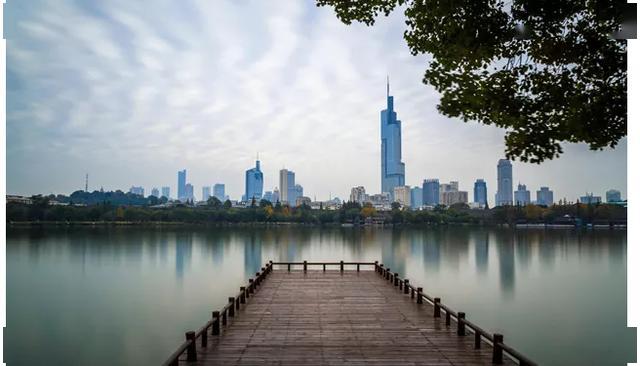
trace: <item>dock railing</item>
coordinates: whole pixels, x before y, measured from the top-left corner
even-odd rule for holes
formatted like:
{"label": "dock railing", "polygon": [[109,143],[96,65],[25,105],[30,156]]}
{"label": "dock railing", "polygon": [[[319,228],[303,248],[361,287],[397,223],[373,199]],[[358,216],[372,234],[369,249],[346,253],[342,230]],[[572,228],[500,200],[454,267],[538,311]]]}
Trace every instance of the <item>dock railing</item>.
{"label": "dock railing", "polygon": [[474,335],[474,349],[480,349],[483,341],[493,348],[492,359],[493,364],[502,364],[504,355],[523,366],[537,366],[537,364],[505,343],[503,335],[498,333],[491,334],[469,320],[464,312],[457,312],[443,304],[440,297],[433,297],[423,292],[423,288],[412,285],[409,279],[400,279],[399,274],[377,262],[310,262],[306,261],[298,262],[277,262],[269,261],[254,277],[248,280],[248,286],[242,286],[236,295],[228,298],[228,302],[221,310],[212,312],[212,319],[196,331],[189,331],[184,334],[186,339],[170,357],[164,362],[163,366],[178,366],[179,358],[186,352],[186,361],[197,361],[197,340],[200,339],[201,347],[207,348],[209,328],[211,336],[220,336],[222,326],[228,325],[228,318],[238,317],[241,306],[246,303],[276,266],[285,266],[289,272],[298,268],[305,272],[312,267],[322,267],[323,271],[334,268],[345,271],[345,267],[354,268],[358,271],[362,268],[370,267],[391,285],[399,288],[401,294],[405,294],[416,300],[416,304],[423,304],[425,300],[434,307],[433,317],[438,318],[444,313],[446,326],[450,326],[452,321],[457,322],[457,336],[465,336],[469,333]]}

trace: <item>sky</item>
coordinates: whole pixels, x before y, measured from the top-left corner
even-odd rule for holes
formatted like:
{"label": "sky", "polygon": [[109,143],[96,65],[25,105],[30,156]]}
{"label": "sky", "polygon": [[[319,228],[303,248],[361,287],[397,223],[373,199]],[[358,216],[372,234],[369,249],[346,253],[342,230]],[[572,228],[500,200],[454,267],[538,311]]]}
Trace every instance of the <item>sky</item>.
{"label": "sky", "polygon": [[[143,186],[147,195],[153,187],[170,186],[175,197],[178,170],[187,169],[187,181],[193,184],[197,199],[201,197],[202,186],[223,183],[232,199],[239,199],[244,189],[244,171],[252,167],[259,153],[267,191],[278,185],[278,171],[284,167],[294,171],[305,195],[319,200],[337,196],[347,200],[351,187],[362,185],[371,194],[380,192],[380,111],[386,107],[386,76],[390,77],[390,88],[402,127],[402,152],[408,186],[418,186],[426,178],[439,178],[441,182],[456,181],[473,197],[473,183],[478,177],[487,180],[490,205],[495,200],[497,160],[504,156],[504,130],[440,115],[436,109],[440,94],[421,81],[429,60],[427,55],[412,56],[403,38],[403,13],[396,11],[370,28],[359,24],[343,25],[329,7],[317,8],[313,1],[108,1],[8,0],[4,12],[7,50],[7,194],[68,193],[84,188],[85,174],[89,173],[89,189],[128,190],[132,185]],[[588,191],[604,197],[606,189],[619,189],[626,198],[627,146],[624,138],[615,150],[591,152],[585,144],[566,144],[562,157],[539,165],[513,162],[514,190],[519,182],[526,184],[534,199],[539,186],[550,186],[557,200],[565,197],[571,201]]]}

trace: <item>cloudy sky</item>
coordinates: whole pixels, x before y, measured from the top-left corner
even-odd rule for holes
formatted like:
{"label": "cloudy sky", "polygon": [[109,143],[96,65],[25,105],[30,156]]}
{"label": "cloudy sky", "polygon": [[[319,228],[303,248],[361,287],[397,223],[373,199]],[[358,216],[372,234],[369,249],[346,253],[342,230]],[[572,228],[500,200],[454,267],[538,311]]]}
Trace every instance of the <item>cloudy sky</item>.
{"label": "cloudy sky", "polygon": [[[471,192],[474,179],[487,179],[491,204],[496,187],[496,163],[504,151],[503,130],[440,116],[435,108],[440,95],[420,81],[429,58],[411,56],[402,37],[404,26],[401,12],[380,20],[374,27],[339,23],[330,8],[316,8],[312,1],[98,1],[7,1],[5,8],[5,35],[7,47],[7,194],[68,193],[84,188],[84,172],[90,173],[89,189],[126,189],[139,184],[147,190],[169,184],[175,195],[178,170],[185,168],[199,198],[202,186],[223,182],[232,198],[239,198],[244,188],[244,171],[252,166],[259,152],[268,191],[278,184],[278,170],[283,167],[296,171],[296,180],[305,187],[305,195],[325,199],[330,195],[347,198],[351,186],[364,185],[370,194],[380,191],[379,111],[385,107],[386,75],[390,76],[396,109],[403,124],[403,159],[406,165],[406,184],[417,185],[425,178],[437,177],[442,181],[459,180],[461,188]],[[584,145],[566,145],[563,157],[541,165],[514,163],[514,183],[523,182],[533,191],[548,184],[559,198],[573,199],[588,190],[602,196],[608,188],[620,189],[626,198],[626,139],[615,150],[592,152]]]}

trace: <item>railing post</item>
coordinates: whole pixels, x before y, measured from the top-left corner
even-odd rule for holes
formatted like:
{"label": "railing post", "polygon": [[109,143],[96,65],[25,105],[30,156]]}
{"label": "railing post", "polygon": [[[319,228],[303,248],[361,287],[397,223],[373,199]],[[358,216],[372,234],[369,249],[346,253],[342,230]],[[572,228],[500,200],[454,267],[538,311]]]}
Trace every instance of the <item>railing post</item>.
{"label": "railing post", "polygon": [[219,335],[220,333],[220,312],[218,311],[213,311],[212,314],[213,319],[212,330],[212,335]]}
{"label": "railing post", "polygon": [[289,272],[291,271],[291,263],[288,263],[287,266],[288,273]]}
{"label": "railing post", "polygon": [[240,296],[239,296],[235,298],[235,307],[236,311],[239,311],[240,307]]}
{"label": "railing post", "polygon": [[241,304],[245,304],[246,302],[246,288],[243,286],[241,287],[240,288],[241,293],[240,298],[240,302]]}
{"label": "railing post", "polygon": [[344,262],[342,259],[340,262],[340,271],[341,273],[344,272]]}
{"label": "railing post", "polygon": [[379,271],[378,261],[375,261],[374,264],[374,268],[376,272],[380,272]]}
{"label": "railing post", "polygon": [[256,278],[254,282],[254,284],[256,287],[260,285],[261,279],[260,273],[258,272],[256,272]]}
{"label": "railing post", "polygon": [[207,347],[208,339],[207,333],[207,329],[203,329],[205,330],[201,333],[201,347]]}
{"label": "railing post", "polygon": [[495,364],[502,364],[503,362],[503,349],[501,345],[503,342],[503,335],[501,334],[494,334],[493,337],[493,353],[492,362]]}
{"label": "railing post", "polygon": [[273,270],[273,262],[271,259],[269,262],[269,267],[268,265],[269,271],[270,274]]}
{"label": "railing post", "polygon": [[451,321],[451,313],[450,315],[449,311],[445,311],[445,325],[448,326],[450,325]]}
{"label": "railing post", "polygon": [[418,287],[417,290],[417,304],[422,304],[423,302],[422,293],[423,289],[422,287]]}
{"label": "railing post", "polygon": [[391,273],[389,268],[387,268],[386,271],[386,280],[389,281],[391,276]]}
{"label": "railing post", "polygon": [[404,294],[408,294],[409,292],[409,279],[405,279],[404,282]]}
{"label": "railing post", "polygon": [[307,262],[305,259],[303,262],[303,270],[306,274],[307,270]]}
{"label": "railing post", "polygon": [[394,281],[394,286],[396,286],[396,288],[399,284],[398,275],[398,273],[394,273],[394,278],[393,283]]}
{"label": "railing post", "polygon": [[323,272],[327,271],[326,270],[326,263],[323,263]]}
{"label": "railing post", "polygon": [[411,298],[413,299],[415,297],[415,293],[413,287],[411,290]]}
{"label": "railing post", "polygon": [[261,269],[261,281],[264,281],[266,278],[266,273],[267,275],[266,269],[267,268],[263,267]]}
{"label": "railing post", "polygon": [[253,294],[254,290],[254,281],[253,279],[249,279],[248,293],[251,294]]}
{"label": "railing post", "polygon": [[464,312],[458,312],[457,315],[458,320],[457,327],[457,332],[458,336],[464,336],[466,332],[465,331],[465,316],[466,316]]}
{"label": "railing post", "polygon": [[439,297],[435,297],[437,298],[434,298],[434,318],[439,318],[441,314],[440,313],[440,304],[441,300]]}
{"label": "railing post", "polygon": [[185,333],[186,339],[187,341],[191,341],[191,342],[187,348],[187,361],[196,361],[197,359],[196,346],[196,339],[195,332],[193,331],[189,331]]}
{"label": "railing post", "polygon": [[222,325],[225,326],[227,325],[227,310],[223,310],[221,315],[222,321]]}
{"label": "railing post", "polygon": [[480,349],[481,347],[481,333],[476,329],[473,331],[475,332],[474,347],[476,349]]}
{"label": "railing post", "polygon": [[361,271],[360,270],[360,264],[359,263],[357,264],[356,265],[357,272]]}
{"label": "railing post", "polygon": [[235,315],[235,297],[229,297],[228,300],[231,306],[229,308],[229,317],[234,317]]}
{"label": "railing post", "polygon": [[380,264],[378,268],[379,269],[378,272],[381,276],[382,275],[384,274],[384,264]]}

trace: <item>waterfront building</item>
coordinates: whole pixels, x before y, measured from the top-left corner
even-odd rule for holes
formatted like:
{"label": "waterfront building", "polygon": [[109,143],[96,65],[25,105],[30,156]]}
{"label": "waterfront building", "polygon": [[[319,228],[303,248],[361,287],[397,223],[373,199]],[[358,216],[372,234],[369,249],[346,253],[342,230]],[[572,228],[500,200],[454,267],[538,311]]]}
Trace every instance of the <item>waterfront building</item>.
{"label": "waterfront building", "polygon": [[161,187],[162,197],[164,197],[168,199],[170,199],[170,187],[166,186]]}
{"label": "waterfront building", "polygon": [[144,188],[140,186],[132,186],[129,191],[129,193],[130,193],[143,196],[144,198]]}
{"label": "waterfront building", "polygon": [[526,185],[522,184],[518,184],[518,188],[514,193],[514,200],[516,205],[524,206],[529,204],[531,203],[530,196],[530,192],[531,191],[527,190]]}
{"label": "waterfront building", "polygon": [[213,195],[219,200],[223,202],[226,200],[225,191],[225,184],[218,183],[213,186]]}
{"label": "waterfront building", "polygon": [[495,198],[496,206],[511,205],[513,204],[513,179],[512,166],[511,162],[507,159],[499,159],[497,167],[497,192]]}
{"label": "waterfront building", "polygon": [[418,209],[422,207],[423,196],[422,195],[422,188],[416,186],[411,189],[411,208],[414,209]]}
{"label": "waterfront building", "polygon": [[402,161],[401,150],[401,121],[397,119],[397,115],[394,110],[393,97],[389,95],[389,83],[387,79],[387,108],[381,111],[381,192],[387,192],[392,196],[394,193],[394,187],[404,186],[405,182],[405,165]]}
{"label": "waterfront building", "polygon": [[362,205],[363,204],[367,201],[367,197],[365,189],[363,186],[352,187],[350,196],[349,201],[354,202],[356,202]]}
{"label": "waterfront building", "polygon": [[211,187],[209,186],[203,186],[202,189],[202,201],[207,201],[211,196]]}
{"label": "waterfront building", "polygon": [[398,202],[403,207],[410,207],[411,203],[411,188],[408,186],[405,185],[401,186],[397,186],[393,188],[394,192],[393,191],[394,202]]}
{"label": "waterfront building", "polygon": [[193,201],[194,199],[194,188],[192,184],[188,183],[186,183],[184,189],[184,195],[183,200],[185,201],[189,200]]}
{"label": "waterfront building", "polygon": [[254,168],[247,170],[245,176],[245,199],[248,203],[254,199],[257,201],[261,200],[263,189],[263,174],[260,169],[260,161],[256,159],[256,164]]}
{"label": "waterfront building", "polygon": [[477,204],[479,208],[484,208],[488,204],[487,189],[486,183],[484,179],[477,179],[474,184],[474,198],[473,202]]}
{"label": "waterfront building", "polygon": [[311,206],[311,202],[312,202],[310,197],[302,196],[300,196],[296,198],[296,206],[300,206],[304,204],[308,206]]}
{"label": "waterfront building", "polygon": [[598,204],[602,202],[601,196],[594,196],[593,193],[586,193],[585,196],[581,196],[578,201],[583,204]]}
{"label": "waterfront building", "polygon": [[549,187],[541,186],[540,190],[536,191],[536,204],[546,206],[552,206],[554,202],[553,193],[554,192],[549,189]]}
{"label": "waterfront building", "polygon": [[159,198],[160,196],[160,194],[158,188],[154,187],[155,188],[152,188],[151,192],[151,196],[153,196]]}
{"label": "waterfront building", "polygon": [[178,171],[178,183],[177,188],[178,200],[182,200],[181,201],[185,199],[185,195],[186,177],[186,169],[181,170],[183,171]]}
{"label": "waterfront building", "polygon": [[426,206],[430,206],[434,207],[440,204],[439,195],[440,184],[438,179],[425,179],[422,186],[423,192],[423,204]]}
{"label": "waterfront building", "polygon": [[606,191],[606,202],[609,203],[613,203],[622,202],[621,196],[621,192],[619,190],[613,189],[609,189],[611,190]]}

